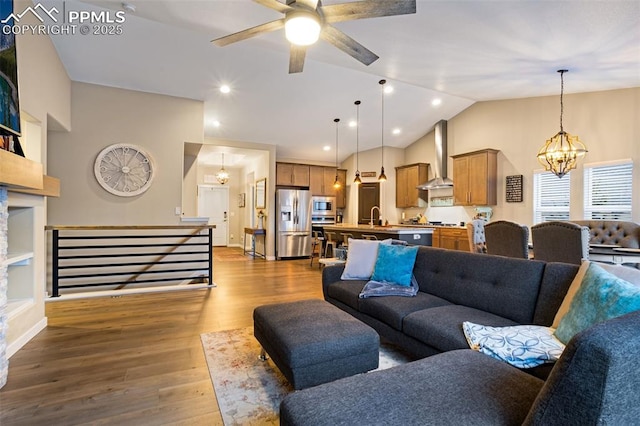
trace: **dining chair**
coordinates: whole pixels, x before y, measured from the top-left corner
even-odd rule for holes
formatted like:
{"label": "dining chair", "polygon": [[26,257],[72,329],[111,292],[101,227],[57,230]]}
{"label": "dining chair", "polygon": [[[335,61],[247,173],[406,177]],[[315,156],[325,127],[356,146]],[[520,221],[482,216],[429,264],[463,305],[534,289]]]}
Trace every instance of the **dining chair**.
{"label": "dining chair", "polygon": [[532,226],[532,235],[534,259],[552,262],[560,262],[576,264],[580,264],[584,260],[588,259],[589,253],[589,241],[590,235],[588,227],[579,225],[571,222],[557,221],[551,221],[542,223]]}
{"label": "dining chair", "polygon": [[485,221],[481,219],[475,219],[466,224],[468,238],[469,242],[470,251],[474,253],[486,253],[487,251],[485,239]]}
{"label": "dining chair", "polygon": [[508,221],[500,220],[501,221],[490,222],[486,224],[484,228],[485,232],[486,245],[488,254],[499,255],[509,257],[528,259],[529,255],[528,241],[529,235],[529,230],[527,226]]}

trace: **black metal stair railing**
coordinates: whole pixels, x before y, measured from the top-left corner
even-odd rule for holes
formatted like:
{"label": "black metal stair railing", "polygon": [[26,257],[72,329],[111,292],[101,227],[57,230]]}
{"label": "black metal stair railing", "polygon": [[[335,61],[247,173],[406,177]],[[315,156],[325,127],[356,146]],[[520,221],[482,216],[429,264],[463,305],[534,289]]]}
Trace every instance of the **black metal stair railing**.
{"label": "black metal stair railing", "polygon": [[106,289],[117,290],[126,288],[132,289],[196,283],[213,285],[213,231],[215,225],[177,225],[173,226],[47,226],[46,230],[52,231],[51,240],[51,297],[59,297],[62,289]]}

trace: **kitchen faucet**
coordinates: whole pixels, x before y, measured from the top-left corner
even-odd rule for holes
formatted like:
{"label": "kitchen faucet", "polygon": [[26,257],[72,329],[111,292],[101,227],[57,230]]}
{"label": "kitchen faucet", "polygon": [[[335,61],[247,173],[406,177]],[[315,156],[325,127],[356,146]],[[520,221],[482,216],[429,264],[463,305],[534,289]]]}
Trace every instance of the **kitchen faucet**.
{"label": "kitchen faucet", "polygon": [[375,209],[377,209],[379,213],[379,215],[381,214],[380,207],[376,206],[374,206],[371,208],[370,217],[370,227],[373,228],[374,228],[374,220],[373,213]]}

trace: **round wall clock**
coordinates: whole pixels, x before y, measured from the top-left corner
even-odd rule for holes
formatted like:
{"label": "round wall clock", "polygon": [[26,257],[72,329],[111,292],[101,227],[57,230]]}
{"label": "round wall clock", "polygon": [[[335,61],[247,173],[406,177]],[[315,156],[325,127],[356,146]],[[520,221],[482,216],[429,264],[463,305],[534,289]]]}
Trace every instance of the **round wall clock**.
{"label": "round wall clock", "polygon": [[114,195],[127,197],[139,195],[144,192],[150,187],[154,177],[155,171],[155,166],[152,157],[139,146],[128,144],[115,144],[107,147],[100,152],[97,157],[94,166],[94,173],[99,184],[106,190]]}

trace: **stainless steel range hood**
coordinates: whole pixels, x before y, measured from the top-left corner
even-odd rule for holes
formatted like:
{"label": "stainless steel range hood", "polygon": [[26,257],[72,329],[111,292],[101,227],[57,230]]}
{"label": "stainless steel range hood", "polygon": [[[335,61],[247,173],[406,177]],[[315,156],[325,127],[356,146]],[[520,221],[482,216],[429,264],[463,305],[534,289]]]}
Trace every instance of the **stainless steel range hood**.
{"label": "stainless steel range hood", "polygon": [[434,167],[435,178],[417,186],[418,189],[423,190],[427,190],[441,188],[449,188],[453,186],[453,181],[447,177],[447,163],[448,159],[447,146],[447,120],[441,120],[435,124],[435,149],[436,155]]}

